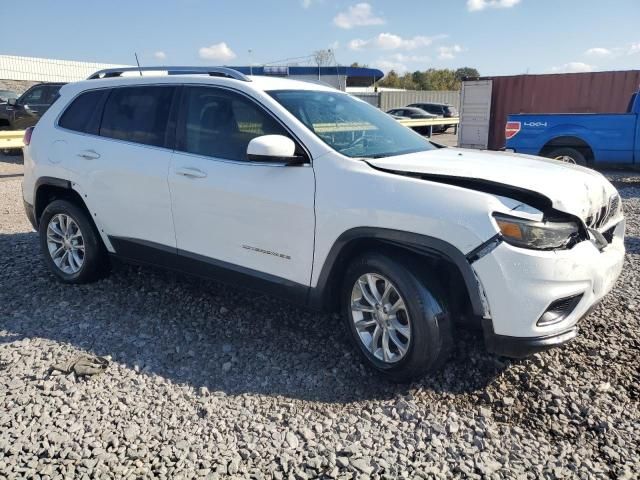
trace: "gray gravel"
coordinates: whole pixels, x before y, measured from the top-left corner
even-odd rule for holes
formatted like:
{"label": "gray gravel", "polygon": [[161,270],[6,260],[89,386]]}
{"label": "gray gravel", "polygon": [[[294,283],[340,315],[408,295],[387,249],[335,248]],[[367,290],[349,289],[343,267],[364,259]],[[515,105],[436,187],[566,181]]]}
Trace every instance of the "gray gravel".
{"label": "gray gravel", "polygon": [[[388,384],[364,368],[347,340],[347,333],[335,318],[297,309],[270,298],[159,270],[116,264],[110,278],[88,286],[64,286],[56,282],[36,255],[38,243],[22,212],[19,178],[0,178],[0,478],[141,478],[373,478],[636,478],[640,469],[639,357],[640,341],[640,177],[619,173],[612,175],[623,196],[628,222],[626,267],[615,289],[584,322],[580,337],[568,346],[516,362],[487,355],[477,334],[459,333],[455,356],[442,372],[404,388]],[[105,373],[84,379],[50,369],[83,353],[102,355],[112,360]]]}

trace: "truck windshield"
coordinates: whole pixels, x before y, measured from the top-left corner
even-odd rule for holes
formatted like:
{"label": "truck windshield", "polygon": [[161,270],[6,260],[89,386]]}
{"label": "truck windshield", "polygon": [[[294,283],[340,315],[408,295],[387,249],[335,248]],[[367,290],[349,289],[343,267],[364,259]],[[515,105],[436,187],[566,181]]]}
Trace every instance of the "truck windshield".
{"label": "truck windshield", "polygon": [[343,93],[336,92],[301,90],[280,90],[268,92],[272,97],[297,118],[318,137],[332,148],[342,154],[349,157],[380,158],[435,149],[436,147],[423,137],[399,123],[394,118],[363,101]]}

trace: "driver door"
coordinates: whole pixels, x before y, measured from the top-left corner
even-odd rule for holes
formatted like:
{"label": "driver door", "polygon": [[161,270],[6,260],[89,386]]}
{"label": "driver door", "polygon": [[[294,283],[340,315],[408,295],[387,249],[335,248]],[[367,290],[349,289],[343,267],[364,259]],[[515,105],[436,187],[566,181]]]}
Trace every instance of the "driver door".
{"label": "driver door", "polygon": [[202,86],[186,86],[183,93],[177,133],[177,147],[169,171],[169,179],[178,253],[201,263],[222,267],[225,271],[249,275],[276,285],[308,288],[310,281],[313,253],[315,221],[314,208],[315,183],[313,170],[310,164],[295,167],[282,164],[248,161],[246,153],[249,141],[258,136],[272,134],[291,136],[281,123],[248,96],[222,87]]}

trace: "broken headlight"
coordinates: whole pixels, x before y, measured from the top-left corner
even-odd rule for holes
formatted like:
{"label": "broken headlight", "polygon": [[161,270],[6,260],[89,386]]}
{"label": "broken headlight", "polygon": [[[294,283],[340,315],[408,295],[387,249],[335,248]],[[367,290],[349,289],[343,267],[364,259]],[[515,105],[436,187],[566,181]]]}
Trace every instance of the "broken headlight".
{"label": "broken headlight", "polygon": [[519,247],[543,250],[555,249],[568,247],[579,235],[579,227],[576,222],[566,221],[545,221],[547,222],[534,221],[497,213],[493,214],[501,234],[506,242]]}

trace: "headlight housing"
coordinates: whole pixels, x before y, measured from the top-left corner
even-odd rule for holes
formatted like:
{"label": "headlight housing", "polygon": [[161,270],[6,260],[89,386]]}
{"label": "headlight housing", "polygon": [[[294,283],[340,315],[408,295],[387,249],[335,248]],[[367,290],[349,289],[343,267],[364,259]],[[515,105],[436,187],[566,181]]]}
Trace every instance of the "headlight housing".
{"label": "headlight housing", "polygon": [[554,221],[540,222],[498,213],[493,214],[501,234],[505,241],[515,246],[532,249],[545,250],[564,248],[568,247],[579,235],[579,227],[576,222],[568,221]]}

